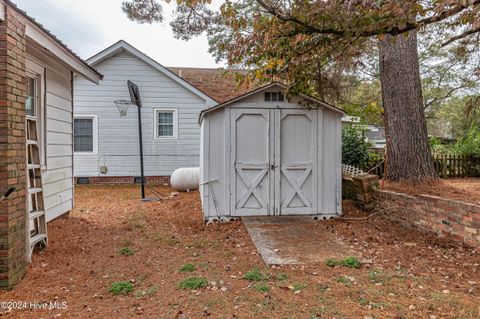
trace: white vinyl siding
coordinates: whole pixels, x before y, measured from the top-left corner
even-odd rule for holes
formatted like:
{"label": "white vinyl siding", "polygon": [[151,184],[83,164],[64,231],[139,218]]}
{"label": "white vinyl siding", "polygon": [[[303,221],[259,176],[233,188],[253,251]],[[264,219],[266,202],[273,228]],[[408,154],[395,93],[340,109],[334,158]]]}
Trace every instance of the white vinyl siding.
{"label": "white vinyl siding", "polygon": [[40,99],[45,106],[41,109],[44,111],[42,123],[44,126],[43,130],[45,135],[42,139],[45,143],[45,165],[42,169],[42,179],[44,190],[44,200],[47,222],[67,212],[73,208],[73,123],[72,80],[71,71],[57,60],[43,53],[43,48],[37,48],[28,40],[27,45],[27,66],[33,62],[41,66],[45,71],[44,75],[45,83],[39,85],[41,90]]}
{"label": "white vinyl siding", "polygon": [[[130,99],[126,80],[130,80],[139,86],[142,102],[141,114],[142,118],[142,133],[144,152],[145,176],[168,176],[179,167],[199,166],[199,154],[200,132],[198,121],[199,112],[205,107],[205,101],[187,89],[144,62],[128,53],[124,52],[104,60],[94,67],[105,77],[98,86],[78,77],[75,78],[74,102],[75,106],[75,116],[94,114],[98,116],[98,154],[75,156],[74,174],[78,177],[105,176],[140,176],[137,108],[133,107],[129,108],[126,117],[121,117],[113,101]],[[158,129],[155,114],[155,109],[175,111],[177,126],[174,130],[175,137],[163,138],[156,138]],[[107,173],[102,175],[99,171],[100,166],[107,166]]]}

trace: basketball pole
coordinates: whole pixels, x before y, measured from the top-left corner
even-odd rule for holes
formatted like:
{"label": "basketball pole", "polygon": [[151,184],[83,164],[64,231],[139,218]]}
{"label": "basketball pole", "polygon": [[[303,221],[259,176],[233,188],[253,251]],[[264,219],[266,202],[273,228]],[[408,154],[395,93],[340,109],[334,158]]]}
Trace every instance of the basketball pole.
{"label": "basketball pole", "polygon": [[131,98],[131,102],[137,106],[138,116],[138,127],[139,137],[140,159],[141,181],[141,196],[142,200],[145,200],[145,184],[144,167],[143,144],[142,131],[141,112],[142,104],[141,100],[140,93],[138,86],[128,79],[127,84]]}
{"label": "basketball pole", "polygon": [[138,115],[138,123],[140,151],[140,159],[141,179],[141,197],[143,201],[145,198],[145,186],[144,167],[143,146],[142,130],[141,113],[141,102],[140,100],[138,101],[139,105],[137,105]]}

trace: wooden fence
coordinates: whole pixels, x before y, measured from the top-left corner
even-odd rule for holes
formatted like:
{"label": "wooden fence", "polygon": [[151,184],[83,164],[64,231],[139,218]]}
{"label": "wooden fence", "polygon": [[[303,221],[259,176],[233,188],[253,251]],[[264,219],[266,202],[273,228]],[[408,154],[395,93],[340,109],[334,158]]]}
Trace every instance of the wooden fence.
{"label": "wooden fence", "polygon": [[[434,165],[440,177],[444,178],[463,177],[480,177],[480,156],[466,156],[447,154],[436,154],[433,155]],[[384,175],[384,166],[385,165],[381,164],[368,171],[369,173],[377,175],[381,177]]]}

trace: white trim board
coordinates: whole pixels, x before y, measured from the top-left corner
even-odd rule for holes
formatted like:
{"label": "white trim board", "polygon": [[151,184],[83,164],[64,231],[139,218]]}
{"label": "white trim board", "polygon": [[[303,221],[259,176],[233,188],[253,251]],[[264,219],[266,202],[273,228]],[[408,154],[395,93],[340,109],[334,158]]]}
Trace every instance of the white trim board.
{"label": "white trim board", "polygon": [[210,107],[219,103],[200,90],[159,63],[134,47],[125,41],[121,40],[91,57],[86,61],[93,67],[103,61],[123,51],[127,52],[141,60],[160,72],[169,78],[182,86],[201,98],[206,101],[206,106]]}

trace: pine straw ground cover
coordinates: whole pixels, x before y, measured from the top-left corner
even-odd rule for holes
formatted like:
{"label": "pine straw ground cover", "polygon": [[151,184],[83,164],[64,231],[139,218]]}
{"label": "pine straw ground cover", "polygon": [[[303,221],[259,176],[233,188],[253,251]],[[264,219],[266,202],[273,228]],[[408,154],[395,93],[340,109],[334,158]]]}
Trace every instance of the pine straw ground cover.
{"label": "pine straw ground cover", "polygon": [[407,194],[413,195],[426,194],[454,200],[477,204],[480,204],[480,178],[449,178],[447,179],[440,179],[434,183],[412,184],[401,182],[389,182],[381,183],[384,189]]}
{"label": "pine straw ground cover", "polygon": [[[322,263],[291,267],[266,267],[240,222],[206,226],[202,224],[199,196],[197,192],[183,193],[172,199],[157,203],[140,203],[138,188],[133,186],[97,187],[83,186],[76,188],[76,207],[69,217],[56,220],[49,224],[50,245],[47,250],[36,254],[25,278],[14,290],[0,292],[0,301],[66,301],[69,308],[57,310],[2,310],[5,318],[283,318],[480,318],[480,254],[472,249],[454,246],[448,243],[399,226],[378,216],[373,222],[349,222],[340,220],[319,222],[317,226],[349,243],[362,264],[358,269],[343,266],[341,262],[332,267]],[[366,216],[346,201],[343,208],[348,217]],[[170,188],[162,187],[163,193],[171,193]]]}

